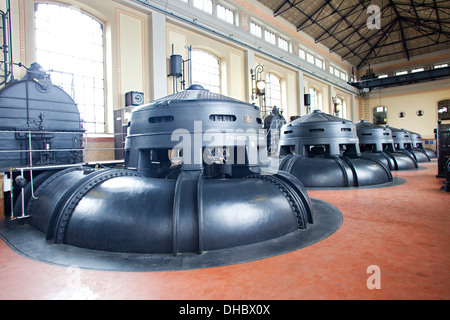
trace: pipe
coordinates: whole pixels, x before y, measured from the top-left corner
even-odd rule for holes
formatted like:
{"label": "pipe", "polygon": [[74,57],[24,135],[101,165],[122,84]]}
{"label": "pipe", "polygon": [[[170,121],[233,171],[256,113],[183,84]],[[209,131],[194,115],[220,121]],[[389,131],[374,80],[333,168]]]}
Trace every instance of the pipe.
{"label": "pipe", "polygon": [[[191,86],[188,90],[160,99],[133,111],[129,135],[126,144],[127,157],[123,169],[103,169],[99,170],[71,168],[53,174],[42,182],[35,193],[36,199],[31,198],[26,206],[31,225],[57,244],[65,244],[94,250],[129,253],[178,255],[233,248],[273,240],[307,228],[313,223],[313,207],[304,187],[295,177],[283,172],[262,175],[261,161],[267,157],[265,137],[255,136],[262,124],[259,118],[259,110],[252,105],[210,92],[199,86]],[[175,149],[180,150],[180,142],[173,138],[173,132],[183,127],[182,163],[174,165],[168,153]],[[238,159],[217,159],[215,152],[212,164],[208,152],[209,148],[219,149],[230,148]],[[216,136],[205,138],[214,128]],[[150,121],[155,119],[168,121]]]}

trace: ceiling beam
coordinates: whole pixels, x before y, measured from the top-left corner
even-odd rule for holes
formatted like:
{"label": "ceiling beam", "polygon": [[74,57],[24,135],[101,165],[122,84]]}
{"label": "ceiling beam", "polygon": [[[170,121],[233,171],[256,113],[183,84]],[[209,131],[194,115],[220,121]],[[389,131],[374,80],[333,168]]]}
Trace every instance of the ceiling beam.
{"label": "ceiling beam", "polygon": [[[296,3],[295,4],[295,0],[293,1],[287,0],[281,4],[275,11],[274,9],[274,16],[276,17],[280,15],[294,7],[298,4],[299,4],[305,0],[300,0]],[[289,7],[281,11],[280,10],[287,4],[289,4]]]}
{"label": "ceiling beam", "polygon": [[[297,31],[301,31],[302,29],[302,28],[307,21],[310,20],[313,22],[314,25],[315,21],[312,17],[314,17],[319,11],[323,11],[323,10],[331,0],[325,0],[325,1],[321,6],[316,9],[312,15],[309,15],[304,12],[297,7],[296,8],[301,12],[308,18],[302,22],[298,27],[297,25]],[[320,12],[319,15],[317,16],[320,16]],[[325,30],[323,27],[322,28]]]}
{"label": "ceiling beam", "polygon": [[402,21],[402,17],[399,13],[395,3],[394,4],[393,0],[389,0],[390,3],[393,9],[397,16],[397,18],[400,28],[400,33],[402,41],[402,43],[408,62],[410,59],[410,55],[408,49],[406,40],[403,28]]}
{"label": "ceiling beam", "polygon": [[[448,48],[450,37],[450,1],[436,0],[390,0],[384,1],[380,12],[382,19],[382,26],[379,30],[366,28],[367,21],[365,14],[370,3],[380,5],[381,1],[367,0],[315,0],[313,5],[310,1],[302,0],[281,0],[276,2],[274,15],[289,19],[291,14],[289,11],[294,8],[299,12],[297,20],[297,31],[303,31],[310,35],[314,25],[314,39],[316,43],[324,43],[329,49],[331,53],[335,52],[344,60],[348,60],[359,69],[370,61],[391,55],[398,56],[399,52],[403,52],[405,58],[409,60],[420,51],[418,47],[426,47],[427,44],[433,48]],[[382,48],[387,48],[396,53],[390,53]]]}
{"label": "ceiling beam", "polygon": [[387,25],[386,30],[387,31],[383,31],[383,28],[381,29],[383,33],[381,37],[378,40],[371,48],[367,55],[363,58],[357,67],[358,71],[363,65],[365,65],[367,61],[370,56],[379,45],[383,39],[384,38],[388,38],[390,33],[396,24],[398,20],[394,19]]}

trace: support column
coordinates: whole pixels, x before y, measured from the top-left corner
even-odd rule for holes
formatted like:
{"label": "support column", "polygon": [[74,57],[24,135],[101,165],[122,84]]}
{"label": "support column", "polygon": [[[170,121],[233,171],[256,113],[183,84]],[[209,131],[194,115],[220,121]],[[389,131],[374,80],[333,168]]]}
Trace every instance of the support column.
{"label": "support column", "polygon": [[150,45],[151,71],[150,69],[151,83],[151,90],[152,100],[155,100],[164,97],[168,95],[167,88],[167,56],[166,49],[167,45],[166,32],[166,17],[164,14],[157,12],[152,12],[151,18],[150,29],[151,41]]}
{"label": "support column", "polygon": [[302,117],[306,115],[307,113],[307,111],[305,105],[305,93],[306,95],[305,88],[304,75],[303,71],[299,71],[297,72],[298,84],[298,91],[299,93],[298,100],[299,111],[300,109],[299,115]]}
{"label": "support column", "polygon": [[359,121],[357,118],[357,112],[356,99],[355,94],[352,94],[351,97],[351,107],[352,121],[356,123],[356,122],[360,122]]}
{"label": "support column", "polygon": [[255,68],[255,56],[254,51],[250,50],[246,50],[248,51],[245,51],[244,61],[245,75],[245,93],[246,91],[245,98],[247,103],[253,103],[252,96],[252,79],[250,71]]}
{"label": "support column", "polygon": [[334,115],[334,106],[333,99],[335,94],[334,85],[330,84],[328,88],[329,89],[328,92],[328,113]]}

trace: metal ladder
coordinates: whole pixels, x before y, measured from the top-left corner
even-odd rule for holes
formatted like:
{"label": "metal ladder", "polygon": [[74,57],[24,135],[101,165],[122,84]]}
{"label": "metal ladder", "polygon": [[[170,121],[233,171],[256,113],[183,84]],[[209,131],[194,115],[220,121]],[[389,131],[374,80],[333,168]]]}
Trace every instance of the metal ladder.
{"label": "metal ladder", "polygon": [[361,95],[363,99],[363,120],[365,120],[371,122],[372,122],[371,116],[370,99],[370,93],[368,92],[362,92]]}

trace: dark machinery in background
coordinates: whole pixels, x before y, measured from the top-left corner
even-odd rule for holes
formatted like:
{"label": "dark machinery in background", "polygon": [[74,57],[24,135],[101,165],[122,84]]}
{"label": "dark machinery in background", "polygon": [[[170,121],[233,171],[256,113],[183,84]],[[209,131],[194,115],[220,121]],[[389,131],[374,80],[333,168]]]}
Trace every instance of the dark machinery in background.
{"label": "dark machinery in background", "polygon": [[388,167],[380,161],[361,155],[355,123],[336,117],[317,110],[312,113],[290,123],[282,128],[280,142],[280,156],[284,157],[279,168],[295,176],[307,187],[327,188],[338,187],[357,187],[378,185],[393,182],[393,177]]}
{"label": "dark machinery in background", "polygon": [[6,0],[5,11],[0,10],[0,53],[3,53],[0,57],[0,86],[2,86],[14,79],[12,64],[13,66],[12,45],[12,39],[11,16],[11,9],[10,0]]}
{"label": "dark machinery in background", "polygon": [[413,132],[410,131],[411,138],[412,142],[412,148],[417,150],[421,150],[422,152],[426,153],[430,160],[431,159],[436,159],[437,157],[437,155],[435,151],[427,148],[424,148],[422,138],[420,134]]}
{"label": "dark machinery in background", "polygon": [[359,137],[360,150],[365,157],[370,157],[382,162],[390,168],[390,170],[409,170],[418,168],[418,164],[415,158],[408,153],[396,152],[392,131],[388,128],[376,125],[372,123],[363,120],[356,124],[358,139]]}
{"label": "dark machinery in background", "polygon": [[264,175],[262,163],[268,162],[265,135],[260,133],[262,126],[259,109],[254,106],[213,93],[195,85],[186,90],[139,107],[133,111],[125,149],[125,168],[99,170],[72,168],[56,173],[43,182],[26,205],[30,219],[30,224],[57,243],[110,252],[162,254],[202,253],[206,251],[237,247],[280,237],[306,229],[313,224],[315,211],[304,187],[299,180],[285,172]]}
{"label": "dark machinery in background", "polygon": [[267,133],[267,148],[270,155],[274,154],[278,155],[279,144],[280,132],[282,127],[287,124],[286,120],[283,116],[279,109],[275,106],[269,115],[265,117],[264,122],[264,128]]}
{"label": "dark machinery in background", "polygon": [[438,171],[437,178],[446,178],[448,171],[448,162],[450,159],[450,124],[439,124],[437,130],[436,134],[437,142],[438,166]]}
{"label": "dark machinery in background", "polygon": [[69,95],[61,88],[52,84],[50,76],[42,70],[39,64],[35,63],[28,69],[25,77],[20,81],[12,81],[0,90],[0,168],[6,170],[10,168],[81,163],[83,160],[82,148],[84,131],[77,105]]}
{"label": "dark machinery in background", "polygon": [[445,169],[444,167],[446,178],[445,182],[444,180],[444,185],[440,189],[446,192],[450,192],[450,157],[445,164]]}
{"label": "dark machinery in background", "polygon": [[145,93],[141,92],[132,91],[125,94],[125,108],[115,109],[114,112],[114,127],[115,137],[114,135],[115,157],[113,157],[117,160],[124,160],[124,150],[126,137],[128,133],[129,121],[130,121],[131,113],[135,107],[139,106],[144,104],[144,94]]}
{"label": "dark machinery in background", "polygon": [[[433,81],[441,79],[445,79],[450,77],[450,67],[443,67],[445,68],[440,68],[411,73],[404,75],[394,76],[383,78],[377,78],[374,73],[361,78],[361,81],[357,82],[350,82],[350,84],[360,90],[367,89],[371,90],[375,89],[393,87],[404,85]],[[369,74],[370,67],[368,71]]]}
{"label": "dark machinery in background", "polygon": [[0,91],[0,171],[7,173],[4,191],[10,193],[5,198],[4,208],[7,214],[11,214],[11,218],[23,217],[23,203],[33,196],[34,190],[31,185],[38,187],[40,181],[69,165],[75,165],[83,162],[83,148],[84,130],[77,105],[71,97],[61,88],[52,84],[49,74],[43,71],[39,64],[33,63],[22,80],[13,80],[6,84]]}
{"label": "dark machinery in background", "polygon": [[[188,45],[188,59],[184,60],[182,56],[174,53],[174,46],[172,43],[172,54],[170,57],[170,72],[168,77],[172,77],[173,87],[173,92],[176,93],[180,91],[178,87],[178,81],[180,84],[181,91],[184,91],[186,88],[186,86],[192,84],[192,63],[191,65],[192,57],[191,59],[192,51],[192,47]],[[189,78],[187,82],[186,78],[186,64],[188,64],[189,72]]]}
{"label": "dark machinery in background", "polygon": [[394,140],[395,148],[397,152],[412,155],[418,163],[423,163],[430,162],[430,158],[427,153],[423,148],[416,148],[413,144],[412,136],[410,132],[403,129],[399,129],[388,126],[385,127],[389,128],[392,132],[392,136]]}

